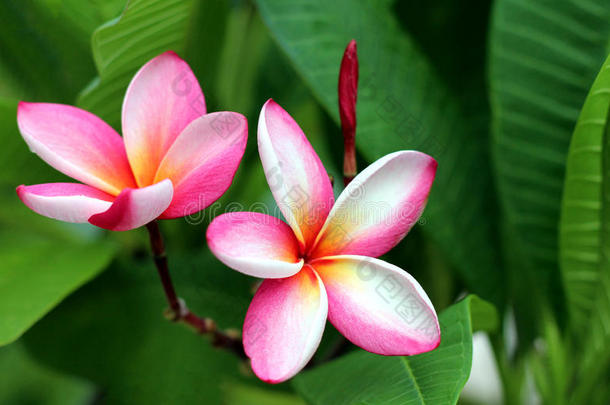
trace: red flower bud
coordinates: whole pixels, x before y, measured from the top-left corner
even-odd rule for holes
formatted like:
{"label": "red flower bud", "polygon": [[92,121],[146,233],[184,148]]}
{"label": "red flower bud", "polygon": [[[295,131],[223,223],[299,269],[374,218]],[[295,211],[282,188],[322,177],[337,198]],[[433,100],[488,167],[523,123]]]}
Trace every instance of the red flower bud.
{"label": "red flower bud", "polygon": [[339,94],[339,109],[344,140],[345,155],[344,156],[344,182],[346,186],[357,173],[356,163],[355,148],[356,109],[358,78],[359,71],[356,44],[356,40],[351,40],[347,46],[344,53],[340,69],[338,90]]}

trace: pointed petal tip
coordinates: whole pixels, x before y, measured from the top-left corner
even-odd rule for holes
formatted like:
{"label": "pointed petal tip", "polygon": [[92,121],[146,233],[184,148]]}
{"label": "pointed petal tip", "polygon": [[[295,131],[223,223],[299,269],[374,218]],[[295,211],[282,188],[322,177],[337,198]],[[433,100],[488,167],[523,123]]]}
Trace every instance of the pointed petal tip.
{"label": "pointed petal tip", "polygon": [[357,43],[355,39],[352,39],[348,44],[346,47],[345,53],[355,54],[357,51]]}
{"label": "pointed petal tip", "polygon": [[176,59],[180,61],[184,61],[184,59],[180,57],[176,51],[169,49],[159,54],[148,61],[144,66],[154,61],[158,61],[160,59],[167,58]]}
{"label": "pointed petal tip", "polygon": [[36,103],[23,101],[19,101],[17,107],[17,121],[20,132],[22,132],[23,134],[24,129],[23,125],[24,125],[23,119],[25,118],[23,114],[27,114],[33,105],[38,104]]}
{"label": "pointed petal tip", "polygon": [[172,50],[168,50],[166,51],[161,55],[169,55],[177,57],[181,59],[183,59],[178,55],[176,51]]}

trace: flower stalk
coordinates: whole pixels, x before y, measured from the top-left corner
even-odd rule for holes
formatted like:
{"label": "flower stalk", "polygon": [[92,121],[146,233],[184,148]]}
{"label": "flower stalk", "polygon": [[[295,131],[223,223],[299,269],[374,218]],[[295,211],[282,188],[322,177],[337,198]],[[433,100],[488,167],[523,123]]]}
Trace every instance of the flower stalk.
{"label": "flower stalk", "polygon": [[155,220],[146,225],[149,235],[151,248],[153,255],[153,259],[159,275],[169,307],[166,313],[167,318],[174,322],[181,322],[189,326],[202,335],[209,335],[212,339],[212,345],[219,348],[230,350],[243,359],[247,358],[242,345],[239,332],[230,330],[226,331],[218,330],[217,326],[214,320],[210,318],[202,318],[190,311],[183,300],[179,298],[176,292],[170,275],[165,247],[162,235],[157,221]]}

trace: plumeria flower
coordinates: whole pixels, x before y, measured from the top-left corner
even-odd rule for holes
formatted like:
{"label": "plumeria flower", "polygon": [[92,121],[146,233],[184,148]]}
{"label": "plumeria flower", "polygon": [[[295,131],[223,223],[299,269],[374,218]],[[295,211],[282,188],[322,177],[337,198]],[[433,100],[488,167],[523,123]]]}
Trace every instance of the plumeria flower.
{"label": "plumeria flower", "polygon": [[423,211],[436,170],[436,161],[428,155],[414,151],[400,151],[379,159],[354,178],[335,202],[329,177],[320,160],[297,123],[272,99],[262,107],[258,127],[258,146],[263,166],[274,198],[287,222],[266,214],[249,212],[226,213],[215,218],[208,228],[207,237],[210,249],[226,265],[245,274],[265,279],[258,289],[248,309],[243,330],[244,348],[258,377],[268,382],[277,383],[292,377],[308,363],[320,342],[327,318],[350,341],[368,351],[384,355],[412,355],[432,350],[440,344],[440,332],[437,315],[431,302],[416,280],[400,268],[375,258],[387,252],[404,237]]}
{"label": "plumeria flower", "polygon": [[120,231],[136,228],[158,218],[174,218],[189,215],[203,209],[221,196],[230,185],[245,149],[247,137],[247,121],[241,114],[230,112],[218,112],[207,114],[203,93],[190,67],[173,52],[168,51],[146,63],[132,79],[123,102],[122,115],[123,137],[97,116],[76,107],[57,104],[20,102],[17,117],[20,132],[32,151],[57,170],[83,183],[52,183],[17,187],[17,194],[24,204],[39,214],[67,222],[89,223],[106,229]]}

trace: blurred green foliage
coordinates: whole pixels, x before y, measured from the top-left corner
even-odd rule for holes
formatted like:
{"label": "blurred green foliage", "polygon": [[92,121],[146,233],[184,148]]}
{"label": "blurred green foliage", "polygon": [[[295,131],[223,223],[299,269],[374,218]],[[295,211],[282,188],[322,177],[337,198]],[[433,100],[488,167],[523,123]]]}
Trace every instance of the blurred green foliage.
{"label": "blurred green foliage", "polygon": [[[598,74],[610,48],[610,5],[604,0],[478,0],[465,5],[453,1],[323,0],[0,0],[0,263],[0,345],[22,338],[0,349],[0,404],[249,404],[348,403],[387,404],[393,394],[395,403],[454,404],[470,372],[473,328],[490,331],[507,404],[518,404],[531,374],[543,403],[606,404],[610,394],[600,383],[610,378],[608,345],[610,317],[607,222],[608,140],[608,69]],[[247,150],[232,187],[214,206],[197,216],[162,223],[177,290],[195,312],[214,317],[222,328],[240,328],[256,282],[224,267],[205,247],[205,228],[213,216],[239,203],[242,210],[258,204],[274,207],[257,153],[255,130],[261,105],[272,96],[299,122],[331,175],[339,180],[342,154],[336,93],[339,64],[346,43],[356,38],[361,66],[357,138],[360,169],[387,152],[415,148],[431,154],[440,162],[438,176],[421,223],[385,258],[416,276],[441,314],[444,340],[440,350],[412,358],[386,358],[369,354],[346,344],[330,324],[310,370],[291,382],[269,387],[253,377],[246,366],[185,328],[163,320],[163,294],[148,254],[144,230],[110,234],[85,226],[66,225],[37,216],[17,201],[16,185],[66,180],[31,153],[18,133],[15,116],[18,100],[71,103],[96,113],[120,131],[121,102],[130,79],[142,64],[167,49],[175,50],[191,65],[204,91],[208,111],[231,110],[246,114],[250,128]],[[453,305],[465,293],[475,293],[495,305],[499,317],[472,296]],[[518,338],[509,326],[514,316]]]}

